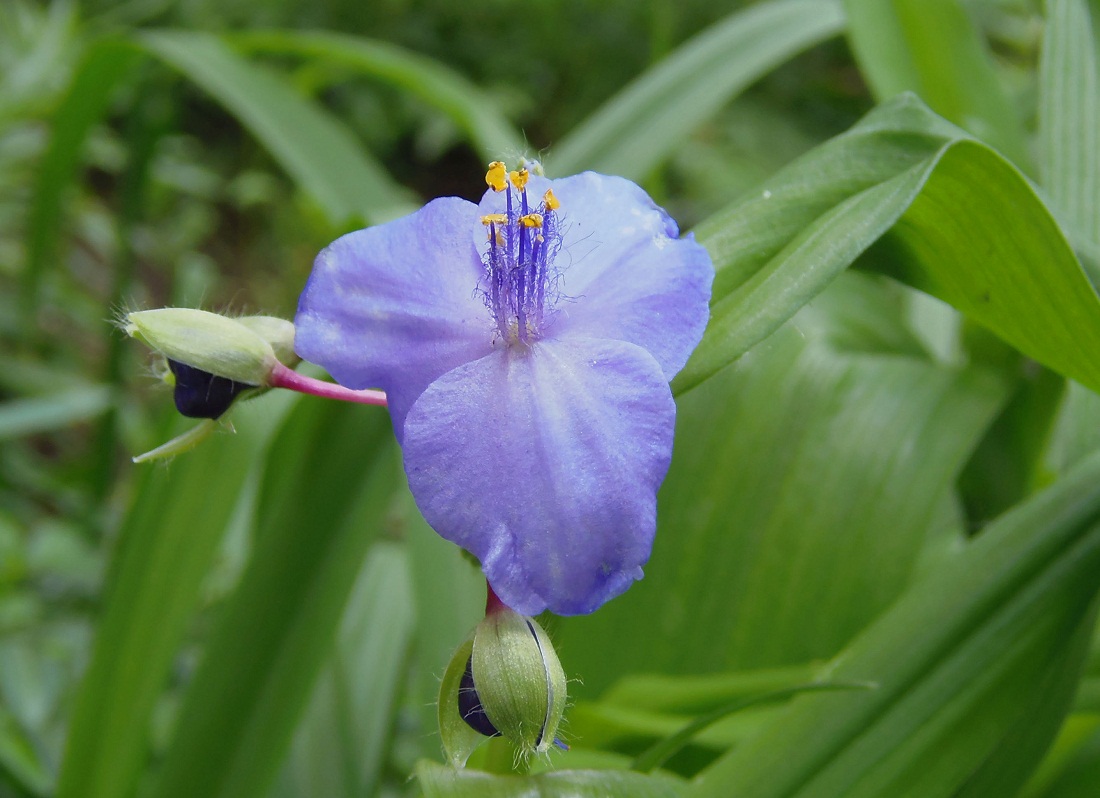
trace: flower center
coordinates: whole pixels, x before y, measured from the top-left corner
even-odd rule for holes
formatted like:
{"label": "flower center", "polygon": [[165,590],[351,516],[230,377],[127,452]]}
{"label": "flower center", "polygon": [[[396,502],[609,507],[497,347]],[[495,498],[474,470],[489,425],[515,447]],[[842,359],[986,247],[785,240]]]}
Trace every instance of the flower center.
{"label": "flower center", "polygon": [[529,176],[526,169],[509,172],[501,161],[489,165],[485,180],[495,192],[505,192],[505,212],[481,216],[481,223],[487,228],[489,248],[485,258],[486,276],[485,301],[494,318],[498,332],[509,345],[520,343],[525,345],[539,338],[545,320],[552,310],[557,298],[555,287],[558,275],[552,266],[561,243],[556,212],[560,204],[549,188],[537,204],[531,204],[526,188]]}

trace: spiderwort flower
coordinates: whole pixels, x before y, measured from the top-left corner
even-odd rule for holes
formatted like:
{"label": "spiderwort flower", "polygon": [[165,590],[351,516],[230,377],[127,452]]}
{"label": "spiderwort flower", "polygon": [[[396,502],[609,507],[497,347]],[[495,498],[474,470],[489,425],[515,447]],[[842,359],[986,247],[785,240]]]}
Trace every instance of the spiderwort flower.
{"label": "spiderwort flower", "polygon": [[671,457],[675,409],[668,382],[683,366],[705,328],[713,267],[708,254],[690,237],[679,239],[676,225],[638,186],[624,179],[588,173],[551,181],[523,170],[508,173],[500,162],[492,164],[486,177],[489,188],[478,206],[456,197],[435,199],[413,215],[339,238],[319,255],[295,316],[297,352],[349,388],[377,387],[385,391],[412,492],[424,517],[438,533],[478,556],[488,581],[504,603],[523,615],[589,613],[639,579],[651,548],[656,522],[656,494]]}

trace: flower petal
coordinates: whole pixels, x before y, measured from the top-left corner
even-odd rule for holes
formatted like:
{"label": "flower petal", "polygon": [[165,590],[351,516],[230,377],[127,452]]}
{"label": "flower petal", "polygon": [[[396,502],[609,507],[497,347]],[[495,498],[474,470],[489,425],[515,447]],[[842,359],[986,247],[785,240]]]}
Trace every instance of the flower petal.
{"label": "flower petal", "polygon": [[547,609],[560,614],[586,614],[627,589],[648,559],[656,524],[656,492],[669,466],[676,409],[664,374],[651,356],[638,346],[611,340],[547,340],[530,347],[508,347],[448,372],[426,389],[407,414],[403,450],[410,487],[423,515],[438,533],[475,554],[498,596],[516,611],[530,616]]}
{"label": "flower petal", "polygon": [[[556,316],[545,330],[550,335],[586,338],[611,338],[636,344],[648,350],[660,364],[668,380],[674,378],[700,340],[709,316],[708,306],[715,269],[707,251],[690,236],[680,240],[676,223],[637,185],[622,178],[587,172],[554,181],[532,175],[527,187],[531,205],[539,203],[545,190],[551,187],[560,204],[558,215],[562,237],[561,248],[554,265],[561,278],[556,288],[561,294]],[[479,204],[479,214],[502,213],[505,206],[505,193],[488,190]],[[487,248],[483,232],[475,241],[483,257]]]}
{"label": "flower petal", "polygon": [[492,349],[493,321],[477,289],[484,267],[470,237],[470,230],[478,226],[477,206],[458,197],[435,200],[410,216],[343,236],[321,252],[300,300],[296,320],[295,350],[303,359],[322,365],[340,384],[355,389],[374,387],[386,391],[396,434],[400,438],[407,409],[433,380],[458,365],[487,355]]}
{"label": "flower petal", "polygon": [[556,333],[563,336],[614,338],[642,346],[659,362],[668,381],[677,374],[701,339],[709,316],[709,302],[715,269],[707,251],[690,237],[679,239],[676,223],[637,185],[624,179],[589,172],[553,182],[553,190],[561,204],[562,250],[558,257],[562,273],[561,292],[574,301],[563,301],[559,307],[562,316]]}

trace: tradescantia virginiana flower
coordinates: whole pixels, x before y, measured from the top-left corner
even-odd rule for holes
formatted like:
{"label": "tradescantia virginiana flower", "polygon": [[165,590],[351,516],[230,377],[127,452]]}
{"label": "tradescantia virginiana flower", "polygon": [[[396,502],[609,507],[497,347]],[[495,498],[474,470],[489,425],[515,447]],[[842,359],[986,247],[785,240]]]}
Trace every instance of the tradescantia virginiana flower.
{"label": "tradescantia virginiana flower", "polygon": [[486,177],[489,187],[479,205],[457,198],[439,198],[408,217],[341,237],[319,255],[295,316],[297,354],[326,368],[339,383],[353,389],[376,387],[385,391],[412,493],[424,517],[438,533],[474,554],[501,601],[521,614],[586,614],[630,587],[648,559],[656,526],[656,493],[671,460],[675,407],[668,384],[700,340],[707,320],[713,266],[706,251],[689,237],[679,238],[676,224],[635,183],[590,172],[553,181],[493,163]]}

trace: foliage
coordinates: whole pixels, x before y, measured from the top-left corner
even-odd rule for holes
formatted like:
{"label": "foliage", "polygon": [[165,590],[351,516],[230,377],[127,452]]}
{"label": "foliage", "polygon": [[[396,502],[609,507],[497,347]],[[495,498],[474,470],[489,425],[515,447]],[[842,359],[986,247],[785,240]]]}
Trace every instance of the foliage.
{"label": "foliage", "polygon": [[[573,0],[554,3],[336,2],[12,0],[0,10],[0,797],[490,795],[1010,796],[1060,798],[1094,794],[1100,768],[1100,651],[1095,633],[1100,575],[1100,173],[1099,6],[1084,0],[773,0],[731,4]],[[485,160],[541,157],[554,176],[588,168],[638,179],[710,252],[718,269],[707,336],[673,386],[679,407],[673,465],[660,493],[657,543],[642,582],[592,616],[543,619],[570,678],[571,704],[560,733],[573,747],[523,764],[504,740],[485,743],[460,773],[443,764],[434,703],[448,658],[479,620],[485,594],[476,569],[428,528],[409,497],[387,417],[378,409],[266,394],[244,404],[211,440],[165,467],[128,461],[182,429],[165,391],[151,390],[142,356],[110,323],[122,309],[171,305],[291,315],[314,254],[338,234],[395,217],[440,194],[478,195]]]}

